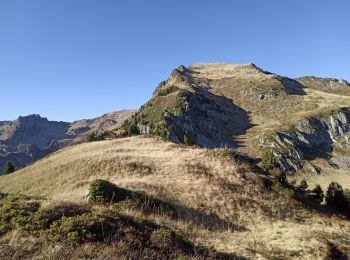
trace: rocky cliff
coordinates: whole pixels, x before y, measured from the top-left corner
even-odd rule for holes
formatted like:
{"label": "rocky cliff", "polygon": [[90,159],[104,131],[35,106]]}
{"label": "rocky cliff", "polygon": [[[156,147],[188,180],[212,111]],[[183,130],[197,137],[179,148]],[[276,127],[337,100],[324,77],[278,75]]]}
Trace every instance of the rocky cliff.
{"label": "rocky cliff", "polygon": [[[325,115],[304,119],[297,123],[292,131],[288,132],[277,132],[272,138],[268,138],[267,146],[271,147],[282,169],[286,171],[293,171],[300,170],[303,166],[305,160],[310,161],[318,157],[330,155],[333,149],[339,142],[342,137],[346,137],[350,130],[350,109],[340,109],[337,111],[332,111]],[[345,138],[345,146],[350,144],[349,138]],[[313,169],[314,173],[319,173],[319,169],[315,166]]]}

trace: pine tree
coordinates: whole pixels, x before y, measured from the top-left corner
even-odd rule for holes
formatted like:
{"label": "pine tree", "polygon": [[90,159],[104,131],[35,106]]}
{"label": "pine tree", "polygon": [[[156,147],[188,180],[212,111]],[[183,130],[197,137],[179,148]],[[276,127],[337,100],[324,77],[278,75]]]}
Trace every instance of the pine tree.
{"label": "pine tree", "polygon": [[324,193],[320,185],[316,185],[316,187],[311,191],[315,194],[313,196],[314,200],[318,202],[318,203],[322,203],[324,198]]}
{"label": "pine tree", "polygon": [[327,205],[331,207],[331,208],[338,209],[338,210],[342,208],[344,199],[343,193],[343,189],[341,185],[335,182],[331,182],[329,185],[326,195],[326,201]]}
{"label": "pine tree", "polygon": [[298,188],[300,189],[298,190],[305,192],[307,190],[308,186],[308,185],[305,179],[303,179],[300,184]]}
{"label": "pine tree", "polygon": [[9,162],[6,162],[5,167],[4,165],[3,175],[6,175],[11,173],[15,171],[15,167],[13,163],[11,161],[7,161]]}

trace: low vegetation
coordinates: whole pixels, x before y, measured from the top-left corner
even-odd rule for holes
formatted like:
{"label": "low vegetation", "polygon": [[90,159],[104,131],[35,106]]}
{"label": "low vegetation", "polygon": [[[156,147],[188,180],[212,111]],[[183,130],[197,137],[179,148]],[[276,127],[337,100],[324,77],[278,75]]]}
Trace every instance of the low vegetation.
{"label": "low vegetation", "polygon": [[172,85],[171,86],[164,88],[162,88],[157,91],[157,95],[160,96],[165,96],[170,94],[179,90],[180,89],[176,86]]}
{"label": "low vegetation", "polygon": [[335,211],[349,218],[350,218],[350,189],[343,189],[339,183],[333,182],[329,184],[327,191],[325,195],[320,185],[316,185],[314,189],[308,191],[308,185],[306,180],[302,180],[299,185],[296,186],[288,182],[284,174],[282,174],[272,182],[271,188],[278,193],[287,195],[291,197],[302,199],[302,201],[309,202],[319,205],[323,204],[330,209]]}
{"label": "low vegetation", "polygon": [[[41,206],[43,200],[19,195],[12,195],[0,193],[0,245],[2,249],[0,253],[0,258],[19,257],[31,258],[40,256],[46,258],[90,258],[102,257],[106,259],[120,257],[128,259],[145,258],[152,259],[169,258],[215,258],[220,255],[212,250],[208,250],[203,247],[197,247],[178,233],[168,228],[143,220],[139,221],[136,216],[127,216],[120,213],[117,207],[97,206],[67,203],[55,204],[45,207]],[[21,241],[26,240],[26,245],[17,249],[14,244],[6,246],[2,244],[6,239],[6,233],[14,232],[21,237]],[[46,248],[58,247],[64,249],[58,252],[52,251],[47,253]],[[89,248],[95,250],[85,250]]]}
{"label": "low vegetation", "polygon": [[320,185],[316,185],[316,186],[312,191],[312,195],[311,193],[310,198],[314,200],[318,203],[321,204],[323,202],[325,195],[324,197],[324,193]]}
{"label": "low vegetation", "polygon": [[88,134],[86,138],[87,141],[90,142],[99,141],[104,140],[104,137],[102,133],[92,132]]}
{"label": "low vegetation", "polygon": [[7,161],[9,162],[6,162],[3,170],[3,175],[6,175],[14,172],[16,169],[14,165],[11,161]]}
{"label": "low vegetation", "polygon": [[331,182],[327,190],[326,197],[326,204],[331,208],[338,211],[343,214],[349,217],[350,219],[350,190],[348,189],[343,190],[342,186],[338,183],[334,182]]}
{"label": "low vegetation", "polygon": [[118,201],[124,199],[125,199],[125,192],[112,183],[109,182],[104,180],[95,180],[90,184],[89,189],[89,193],[88,197],[89,201],[96,202],[109,202]]}
{"label": "low vegetation", "polygon": [[272,149],[266,149],[262,152],[261,159],[261,166],[263,170],[268,171],[278,167],[279,165],[277,160],[274,154]]}

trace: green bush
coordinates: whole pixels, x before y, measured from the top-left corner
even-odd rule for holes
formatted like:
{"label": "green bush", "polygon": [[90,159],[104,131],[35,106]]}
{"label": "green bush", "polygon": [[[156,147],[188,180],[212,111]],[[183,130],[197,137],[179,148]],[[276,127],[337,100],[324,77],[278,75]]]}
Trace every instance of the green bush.
{"label": "green bush", "polygon": [[324,199],[324,193],[320,185],[316,185],[316,186],[312,191],[313,194],[310,196],[311,198],[312,199],[319,203],[322,203]]}
{"label": "green bush", "polygon": [[21,228],[31,234],[36,234],[41,232],[42,230],[49,229],[53,222],[60,220],[63,216],[68,217],[79,215],[81,215],[90,211],[90,207],[83,206],[76,204],[66,203],[61,204],[41,209],[34,214],[32,214],[29,218],[25,219],[20,223],[18,223]]}
{"label": "green bush", "polygon": [[263,152],[261,156],[261,168],[266,171],[272,170],[272,169],[280,167],[277,160],[271,149],[268,149],[264,151]]}
{"label": "green bush", "polygon": [[292,188],[290,186],[285,172],[280,172],[279,176],[278,177],[278,181],[283,185],[287,187],[288,185],[288,188]]}
{"label": "green bush", "polygon": [[0,201],[8,196],[7,194],[0,192]]}
{"label": "green bush", "polygon": [[343,190],[342,186],[336,182],[332,182],[331,184],[330,182],[326,195],[326,200],[327,206],[336,210],[350,217],[350,190],[347,189]]}
{"label": "green bush", "polygon": [[11,230],[15,228],[19,223],[23,223],[28,218],[35,212],[39,211],[40,205],[38,202],[33,201],[29,198],[25,196],[20,195],[16,196],[1,194],[0,199],[0,236]]}
{"label": "green bush", "polygon": [[42,234],[43,238],[47,240],[52,242],[77,243],[82,243],[88,241],[103,241],[115,227],[116,219],[106,216],[96,214],[92,213],[83,213],[85,214],[68,217],[64,216],[58,220],[52,223],[49,229],[45,230]]}
{"label": "green bush", "polygon": [[172,85],[168,87],[163,89],[159,89],[157,93],[158,96],[165,96],[177,91],[178,89],[179,91],[179,88],[175,86]]}
{"label": "green bush", "polygon": [[97,141],[104,140],[103,134],[99,134],[96,132],[92,132],[88,134],[87,139],[88,142],[92,142]]}
{"label": "green bush", "polygon": [[100,202],[104,203],[115,202],[123,200],[127,198],[128,196],[128,192],[112,183],[104,180],[101,180],[97,179],[99,180],[95,180],[90,184],[89,189],[89,201],[94,202]]}
{"label": "green bush", "polygon": [[[175,259],[182,255],[187,259],[194,256],[206,259],[210,252],[206,248],[196,247],[182,236],[173,231],[148,221],[143,221],[142,215],[126,216],[113,209],[99,205],[98,207],[66,203],[53,205],[47,208],[40,208],[39,202],[27,196],[5,194],[0,192],[0,237],[11,230],[15,230],[22,242],[28,240],[35,242],[25,254],[18,254],[18,258],[32,259],[44,253],[47,247],[59,247],[69,251],[67,255],[62,254],[62,258],[111,258],[125,258],[126,253],[130,259]],[[5,256],[12,255],[17,252],[11,250],[11,254],[7,254],[0,250],[0,258]],[[21,242],[18,246],[28,247]],[[108,248],[113,251],[105,253]],[[100,250],[89,250],[92,247]],[[118,245],[123,245],[119,250]],[[21,248],[17,248],[20,253]]]}
{"label": "green bush", "polygon": [[125,128],[129,136],[136,135],[138,135],[140,132],[138,127],[136,123],[134,122],[127,124]]}
{"label": "green bush", "polygon": [[299,187],[298,185],[298,190],[304,192],[308,189],[308,185],[305,179],[303,179],[300,183]]}
{"label": "green bush", "polygon": [[15,171],[15,167],[13,163],[11,161],[7,161],[5,164],[3,172],[3,175],[6,175],[14,172]]}
{"label": "green bush", "polygon": [[186,136],[188,135],[184,135],[183,140],[184,144],[189,145],[190,145],[190,141],[188,137]]}
{"label": "green bush", "polygon": [[158,247],[161,248],[165,249],[172,246],[174,238],[174,235],[172,231],[166,228],[162,227],[161,228],[154,230],[151,235],[151,242]]}
{"label": "green bush", "polygon": [[169,132],[167,127],[165,123],[162,122],[152,126],[150,130],[150,134],[156,135],[159,136],[165,140],[169,140]]}
{"label": "green bush", "polygon": [[275,179],[272,183],[271,189],[276,192],[280,194],[286,195],[288,197],[294,197],[295,194],[293,189],[287,186],[287,184],[279,179]]}

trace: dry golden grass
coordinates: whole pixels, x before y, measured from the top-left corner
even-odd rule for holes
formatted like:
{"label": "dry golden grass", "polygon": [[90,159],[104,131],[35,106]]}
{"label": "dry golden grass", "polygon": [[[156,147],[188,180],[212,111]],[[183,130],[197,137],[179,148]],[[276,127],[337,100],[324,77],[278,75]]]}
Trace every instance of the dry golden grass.
{"label": "dry golden grass", "polygon": [[229,157],[225,157],[225,150],[210,150],[173,144],[149,137],[133,137],[122,139],[81,144],[63,149],[26,168],[7,176],[0,176],[0,192],[19,193],[44,197],[50,200],[63,200],[81,202],[90,182],[97,178],[109,180],[123,187],[142,192],[176,205],[179,212],[179,218],[173,219],[166,215],[156,214],[146,217],[179,230],[187,235],[192,240],[225,252],[231,252],[254,259],[263,259],[273,257],[304,259],[322,259],[328,252],[327,242],[330,238],[340,245],[343,238],[350,234],[350,223],[335,216],[328,216],[307,208],[286,195],[264,191],[257,175],[245,164],[241,164]]}

